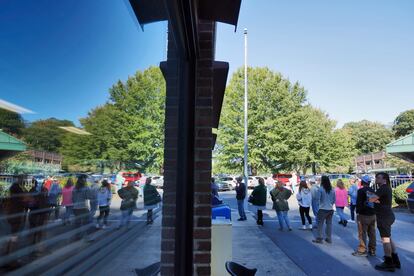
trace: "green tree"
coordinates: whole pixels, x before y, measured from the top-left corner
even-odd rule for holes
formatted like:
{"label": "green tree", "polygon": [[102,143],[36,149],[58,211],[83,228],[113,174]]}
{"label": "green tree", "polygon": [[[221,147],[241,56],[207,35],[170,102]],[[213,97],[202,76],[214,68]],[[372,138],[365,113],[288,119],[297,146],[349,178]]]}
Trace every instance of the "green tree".
{"label": "green tree", "polygon": [[0,108],[0,129],[5,132],[12,135],[20,136],[22,132],[25,127],[25,124],[23,119],[21,115],[17,113],[9,111],[5,109]]}
{"label": "green tree", "polygon": [[61,120],[54,118],[50,118],[48,119],[35,121],[26,128],[23,133],[23,137],[24,141],[28,144],[31,149],[48,151],[51,152],[59,152],[62,142],[65,131],[58,127],[65,126],[74,126],[73,122],[66,120]]}
{"label": "green tree", "polygon": [[393,137],[392,131],[388,129],[383,125],[379,123],[366,120],[363,120],[358,122],[351,122],[344,125],[343,129],[348,132],[354,142],[354,144],[358,154],[362,154],[381,151],[384,150],[385,146],[392,141]]}
{"label": "green tree", "polygon": [[[278,170],[293,170],[305,172],[311,168],[328,168],[349,163],[349,159],[352,154],[352,147],[346,148],[351,141],[341,133],[334,131],[335,123],[325,113],[306,104],[306,92],[298,83],[292,84],[278,73],[273,72],[267,68],[249,68],[249,115],[249,157],[249,164],[255,172],[268,172]],[[243,155],[243,71],[240,69],[233,74],[226,91],[218,135],[217,145],[214,153],[215,159],[214,167],[217,172],[229,172],[240,173],[242,169]]]}
{"label": "green tree", "polygon": [[113,169],[119,169],[127,167],[134,167],[146,171],[157,172],[161,169],[163,160],[165,101],[165,82],[159,68],[152,67],[142,72],[138,72],[125,82],[118,81],[109,91],[109,101],[104,105],[91,110],[87,117],[80,120],[81,124],[91,135],[87,136],[67,135],[64,140],[61,152],[66,160],[66,165],[83,164],[104,166]]}
{"label": "green tree", "polygon": [[410,110],[408,110],[399,114],[395,120],[392,128],[395,134],[395,138],[399,138],[410,134],[414,132],[414,109]]}

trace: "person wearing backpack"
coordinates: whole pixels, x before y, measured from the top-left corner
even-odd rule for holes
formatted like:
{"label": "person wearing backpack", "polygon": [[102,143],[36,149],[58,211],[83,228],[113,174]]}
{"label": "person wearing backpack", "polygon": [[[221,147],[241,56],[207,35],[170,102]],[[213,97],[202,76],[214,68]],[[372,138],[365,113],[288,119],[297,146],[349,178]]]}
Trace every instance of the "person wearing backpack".
{"label": "person wearing backpack", "polygon": [[[97,203],[99,207],[99,212],[100,212],[98,217],[97,220],[96,228],[98,229],[102,227],[102,229],[103,229],[107,228],[108,224],[107,223],[107,219],[109,215],[110,210],[110,206],[112,195],[111,189],[110,185],[107,180],[103,180],[102,183],[101,187],[98,189],[97,194]],[[103,220],[103,225],[102,225],[101,221]]]}
{"label": "person wearing backpack", "polygon": [[144,207],[147,211],[147,224],[152,224],[153,222],[153,209],[157,208],[159,203],[161,202],[161,198],[158,192],[155,187],[155,186],[151,185],[152,180],[150,179],[152,178],[147,178],[143,189],[144,199]]}
{"label": "person wearing backpack", "polygon": [[134,186],[134,182],[130,181],[126,183],[126,187],[124,187],[118,191],[118,196],[122,199],[120,208],[122,213],[122,215],[120,223],[117,229],[119,229],[124,226],[128,226],[133,212],[136,207],[136,202],[139,194],[137,189]]}
{"label": "person wearing backpack", "polygon": [[307,219],[309,224],[309,229],[312,229],[312,220],[309,214],[312,201],[312,195],[310,190],[307,185],[306,181],[302,180],[299,185],[299,190],[296,196],[299,206],[299,208],[302,224],[301,230],[307,230],[306,226],[305,215]]}
{"label": "person wearing backpack", "polygon": [[[359,244],[357,250],[351,255],[364,257],[368,255],[372,256],[376,256],[376,218],[375,214],[374,203],[369,202],[370,195],[374,193],[374,190],[370,188],[371,179],[368,175],[364,175],[361,179],[362,188],[358,190],[357,195],[356,208],[358,228],[358,232]],[[369,238],[369,242],[367,246],[367,236]]]}
{"label": "person wearing backpack", "polygon": [[53,180],[48,193],[48,200],[50,211],[49,216],[49,218],[53,211],[54,212],[55,220],[56,222],[59,218],[59,210],[60,206],[59,205],[60,197],[62,193],[62,190],[56,178],[51,179]]}

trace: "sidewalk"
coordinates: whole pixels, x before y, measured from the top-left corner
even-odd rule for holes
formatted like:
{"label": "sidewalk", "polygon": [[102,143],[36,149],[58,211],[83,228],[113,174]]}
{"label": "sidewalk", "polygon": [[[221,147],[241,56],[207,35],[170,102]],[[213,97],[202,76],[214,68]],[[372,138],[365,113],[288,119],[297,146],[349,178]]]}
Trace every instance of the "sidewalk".
{"label": "sidewalk", "polygon": [[247,213],[247,221],[237,222],[238,215],[237,211],[232,211],[233,227],[233,260],[250,268],[257,268],[258,270],[256,274],[257,276],[266,275],[306,275],[291,259],[274,244],[272,240],[263,233],[256,224],[256,222],[251,213]]}
{"label": "sidewalk", "polygon": [[[258,268],[257,275],[294,275],[296,276],[305,275],[301,269],[295,264],[260,230],[251,214],[249,212],[247,221],[239,222],[237,212],[232,211],[233,227],[233,260],[250,268]],[[97,275],[135,275],[134,269],[147,266],[160,260],[161,226],[161,215],[155,221],[153,225],[148,227],[142,234],[113,259],[104,267],[98,268],[93,272]],[[226,276],[224,275],[214,275],[217,276]]]}

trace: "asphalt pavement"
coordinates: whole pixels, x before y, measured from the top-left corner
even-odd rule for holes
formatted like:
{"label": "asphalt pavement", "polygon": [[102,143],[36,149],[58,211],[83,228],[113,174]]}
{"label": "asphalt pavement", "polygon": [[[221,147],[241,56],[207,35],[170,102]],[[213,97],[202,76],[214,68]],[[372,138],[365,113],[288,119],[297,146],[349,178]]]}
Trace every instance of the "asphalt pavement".
{"label": "asphalt pavement", "polygon": [[[377,234],[377,257],[355,257],[351,255],[358,245],[357,226],[354,222],[350,221],[346,228],[337,223],[338,219],[335,214],[333,224],[333,243],[329,245],[325,243],[321,245],[312,243],[316,230],[299,230],[301,222],[297,203],[293,195],[289,201],[290,208],[289,215],[293,231],[289,232],[287,231],[282,232],[278,230],[278,223],[275,211],[271,209],[272,205],[269,197],[267,208],[264,212],[264,226],[257,227],[267,236],[299,267],[308,275],[333,275],[337,276],[344,275],[389,275],[389,273],[380,273],[374,269],[374,265],[382,261],[383,251],[378,231]],[[396,221],[393,226],[393,236],[398,248],[398,253],[400,257],[402,265],[402,270],[397,270],[396,275],[413,275],[414,271],[414,214],[403,212],[395,212],[396,217]],[[231,192],[220,192],[221,197],[225,203],[229,204],[232,209],[237,209],[237,204],[235,198],[235,194],[232,190]],[[345,211],[350,220],[349,210]],[[256,215],[250,212],[250,215]]]}

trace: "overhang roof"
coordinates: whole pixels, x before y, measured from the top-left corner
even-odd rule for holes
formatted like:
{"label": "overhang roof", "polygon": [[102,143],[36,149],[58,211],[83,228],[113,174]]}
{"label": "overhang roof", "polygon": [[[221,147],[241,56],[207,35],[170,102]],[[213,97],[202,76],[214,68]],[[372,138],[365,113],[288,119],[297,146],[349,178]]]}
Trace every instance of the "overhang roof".
{"label": "overhang roof", "polygon": [[411,134],[392,142],[386,146],[386,151],[387,153],[395,156],[405,160],[409,162],[414,162],[414,133]]}
{"label": "overhang roof", "polygon": [[26,145],[21,141],[17,139],[12,136],[0,131],[0,160],[11,156],[18,153],[26,150]]}

